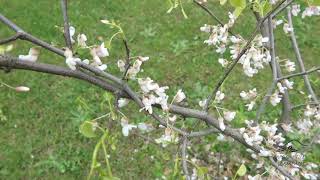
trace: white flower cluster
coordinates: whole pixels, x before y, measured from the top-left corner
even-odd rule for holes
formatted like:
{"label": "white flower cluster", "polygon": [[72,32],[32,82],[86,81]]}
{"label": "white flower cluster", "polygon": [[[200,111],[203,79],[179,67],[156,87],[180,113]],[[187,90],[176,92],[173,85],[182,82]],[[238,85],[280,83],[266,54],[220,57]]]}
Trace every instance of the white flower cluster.
{"label": "white flower cluster", "polygon": [[216,51],[218,53],[222,54],[224,53],[226,49],[226,45],[228,41],[228,29],[232,27],[235,21],[235,16],[231,13],[229,11],[229,22],[223,26],[219,25],[215,26],[205,24],[204,26],[200,28],[200,31],[207,32],[205,33],[210,33],[209,39],[204,41],[206,44],[215,46],[217,48]]}
{"label": "white flower cluster", "polygon": [[251,111],[255,105],[255,101],[257,96],[257,91],[255,87],[254,89],[250,90],[249,91],[249,92],[242,91],[240,94],[240,96],[243,100],[248,101],[250,101],[250,103],[245,105],[246,106],[248,111]]}
{"label": "white flower cluster", "polygon": [[[207,33],[210,33],[209,39],[204,41],[205,44],[211,45],[216,47],[216,52],[220,54],[224,54],[226,50],[227,46],[230,46],[231,59],[236,59],[239,55],[242,49],[246,42],[246,41],[239,36],[238,37],[234,36],[229,36],[228,29],[233,26],[234,22],[235,22],[235,18],[233,14],[229,13],[229,22],[223,26],[219,25],[213,26],[205,24],[200,30]],[[243,66],[244,71],[247,76],[251,77],[258,72],[258,70],[263,68],[264,64],[268,64],[270,62],[271,58],[269,51],[263,46],[268,42],[268,38],[264,38],[260,35],[257,35],[252,42],[251,46],[247,51],[241,58],[239,61]],[[219,58],[218,61],[225,68],[229,63],[225,58]]]}
{"label": "white flower cluster", "polygon": [[[282,135],[282,133],[277,133],[278,128],[278,124],[269,124],[265,122],[265,121],[260,124],[255,124],[252,120],[250,121],[246,120],[245,123],[247,124],[247,128],[240,128],[240,132],[247,143],[252,146],[255,145],[260,147],[260,151],[258,155],[264,157],[269,156],[276,155],[277,159],[281,160],[283,156],[285,156],[286,155],[279,152],[278,152],[276,147],[280,147],[284,146],[284,143],[285,139]],[[252,150],[246,150],[252,153],[252,158],[257,158],[257,156]],[[265,133],[265,137],[261,135]]]}
{"label": "white flower cluster", "polygon": [[293,89],[293,84],[294,84],[293,82],[286,79],[281,82],[279,82],[277,83],[277,87],[278,89],[271,95],[269,101],[270,99],[270,103],[274,106],[278,105],[277,104],[281,102],[282,97],[286,90]]}
{"label": "white flower cluster", "polygon": [[310,132],[310,129],[314,127],[315,126],[319,126],[320,116],[320,108],[314,107],[309,106],[311,105],[307,105],[305,110],[304,111],[304,118],[298,121],[297,121],[296,125],[299,130],[300,133],[302,133],[306,134]]}
{"label": "white flower cluster", "polygon": [[140,131],[145,132],[149,132],[153,130],[154,129],[151,124],[141,123],[136,124],[138,125],[133,124],[129,124],[127,119],[126,118],[122,118],[121,121],[122,130],[122,134],[125,136],[128,136],[130,131],[135,128],[138,128]]}
{"label": "white flower cluster", "polygon": [[168,99],[168,95],[166,95],[165,90],[169,88],[168,86],[161,87],[151,79],[148,77],[146,78],[139,78],[138,81],[139,84],[143,94],[142,103],[143,101],[144,107],[143,109],[147,111],[151,114],[153,113],[152,106],[152,105],[156,104],[160,104],[163,110],[166,111],[168,110],[168,105],[167,101]]}
{"label": "white flower cluster", "polygon": [[200,28],[200,31],[208,33],[210,33],[209,39],[204,41],[205,44],[211,45],[216,47],[216,52],[222,54],[225,52],[227,43],[229,42],[228,38],[229,32],[228,34],[228,29],[232,27],[234,23],[236,18],[235,17],[232,13],[229,12],[229,22],[223,26],[219,25],[215,26],[205,24],[204,26]]}
{"label": "white flower cluster", "polygon": [[253,120],[250,121],[246,120],[245,122],[247,126],[246,128],[240,128],[240,132],[243,136],[244,140],[245,138],[246,143],[252,146],[255,145],[259,145],[261,144],[263,140],[263,136],[261,134],[260,136],[261,128],[259,126],[254,124]]}
{"label": "white flower cluster", "polygon": [[167,129],[166,127],[165,132],[160,138],[156,139],[155,140],[156,143],[161,144],[162,144],[163,147],[166,147],[168,144],[173,143],[177,143],[178,141],[178,137],[176,137],[172,129],[168,128]]}
{"label": "white flower cluster", "polygon": [[270,147],[279,146],[283,146],[284,144],[285,138],[282,137],[282,133],[277,133],[278,127],[277,129],[278,124],[273,124],[271,125],[267,123],[264,120],[261,125],[262,129],[267,132],[266,143],[267,146]]}
{"label": "white flower cluster", "polygon": [[314,170],[317,171],[319,167],[317,164],[312,163],[308,163],[306,166],[306,168],[302,170],[301,175],[306,179],[311,180],[315,180],[319,179],[319,174],[311,172]]}
{"label": "white flower cluster", "polygon": [[287,34],[288,34],[294,30],[293,27],[291,27],[288,23],[284,23],[283,28],[284,33]]}
{"label": "white flower cluster", "polygon": [[[144,62],[149,60],[149,57],[146,57],[138,56],[136,60],[134,62],[132,66],[128,69],[127,76],[131,79],[135,79],[137,74],[141,71],[141,66],[143,63]],[[125,72],[126,68],[125,66],[126,66],[125,62],[122,60],[118,60],[117,64],[119,69],[121,72]]]}
{"label": "white flower cluster", "polygon": [[[218,119],[219,123],[219,128],[223,131],[224,131],[226,127],[224,123],[224,120],[228,121],[229,122],[230,122],[235,118],[236,114],[236,112],[230,111],[224,111],[223,113],[223,117],[220,116]],[[219,115],[220,115],[220,114],[218,111]]]}
{"label": "white flower cluster", "polygon": [[320,6],[310,6],[308,7],[304,10],[302,14],[302,18],[305,18],[306,16],[309,17],[317,15],[318,17],[320,14]]}
{"label": "white flower cluster", "polygon": [[[90,61],[87,59],[83,60],[83,61],[79,58],[77,58],[73,57],[73,54],[71,50],[67,48],[66,49],[64,53],[64,55],[66,58],[66,63],[71,70],[76,70],[76,63],[81,61],[85,63],[85,64],[89,64],[92,66],[98,68],[98,69],[103,71],[107,69],[107,65],[102,63],[101,58],[109,56],[109,53],[107,48],[106,48],[104,43],[103,43],[99,46],[92,46],[94,47],[90,49],[90,53],[92,56],[93,60],[91,61],[94,61],[90,64]],[[89,48],[86,44],[87,38],[85,34],[78,34],[77,38],[78,46],[82,48]],[[75,33],[75,28],[71,26],[69,29],[71,40],[72,43],[75,43],[73,37]]]}
{"label": "white flower cluster", "polygon": [[[266,37],[262,37],[261,35],[257,35],[253,41],[252,42],[251,46],[246,52],[240,59],[239,61],[243,66],[244,73],[248,76],[251,77],[255,74],[257,74],[259,69],[263,69],[265,64],[269,65],[268,64],[271,60],[270,52],[265,47],[264,49],[264,44],[268,42],[270,40]],[[237,54],[241,52],[239,51],[238,50]]]}
{"label": "white flower cluster", "polygon": [[286,61],[285,62],[284,66],[286,70],[286,71],[291,72],[295,71],[296,70],[295,67],[295,63],[289,60],[288,60]]}
{"label": "white flower cluster", "polygon": [[300,8],[300,4],[293,4],[291,7],[291,12],[293,16],[297,16],[301,10]]}

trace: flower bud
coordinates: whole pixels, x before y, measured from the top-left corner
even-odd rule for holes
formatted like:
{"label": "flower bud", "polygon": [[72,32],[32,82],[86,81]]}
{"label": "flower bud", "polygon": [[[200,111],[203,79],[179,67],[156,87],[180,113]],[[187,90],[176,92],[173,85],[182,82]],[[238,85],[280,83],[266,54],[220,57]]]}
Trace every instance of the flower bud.
{"label": "flower bud", "polygon": [[18,92],[26,92],[30,91],[30,88],[25,86],[19,86],[14,89]]}

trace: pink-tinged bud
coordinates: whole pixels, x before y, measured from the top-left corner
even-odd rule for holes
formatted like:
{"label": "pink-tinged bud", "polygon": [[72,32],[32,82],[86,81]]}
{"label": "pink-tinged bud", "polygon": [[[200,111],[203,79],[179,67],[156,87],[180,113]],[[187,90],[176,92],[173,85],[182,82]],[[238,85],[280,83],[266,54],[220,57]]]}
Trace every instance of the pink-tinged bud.
{"label": "pink-tinged bud", "polygon": [[19,86],[14,89],[18,92],[26,92],[30,91],[30,88],[28,87],[23,86]]}

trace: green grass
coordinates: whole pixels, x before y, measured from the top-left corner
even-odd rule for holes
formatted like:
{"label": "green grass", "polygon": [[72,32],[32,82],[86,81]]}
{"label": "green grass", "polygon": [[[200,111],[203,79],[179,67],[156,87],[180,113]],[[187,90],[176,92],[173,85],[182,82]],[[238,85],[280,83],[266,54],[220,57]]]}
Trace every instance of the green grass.
{"label": "green grass", "polygon": [[[31,88],[30,93],[17,93],[1,86],[0,107],[7,121],[0,121],[0,179],[83,179],[89,172],[91,156],[96,140],[84,138],[78,131],[79,126],[83,121],[92,119],[107,112],[107,106],[101,103],[103,91],[84,82],[72,79],[23,71],[14,71],[8,74],[0,72],[2,81],[14,86],[25,85]],[[101,36],[107,39],[111,36],[113,31],[98,21],[102,18],[114,19],[120,22],[129,40],[129,44],[133,56],[137,55],[150,56],[150,61],[145,64],[142,76],[149,76],[161,84],[170,86],[169,94],[173,95],[180,87],[187,93],[189,105],[194,105],[209,94],[213,85],[223,73],[223,69],[217,62],[218,57],[213,50],[202,43],[207,35],[200,32],[198,28],[204,24],[215,24],[215,22],[202,11],[191,3],[186,3],[184,6],[189,18],[185,20],[178,9],[171,14],[166,14],[169,5],[160,0],[134,0],[112,1],[92,0],[88,1],[72,1],[69,8],[70,21],[72,25],[76,27],[77,33],[81,32],[87,34],[90,44],[99,42],[97,37]],[[170,148],[164,153],[159,152],[158,147],[152,144],[147,144],[140,138],[136,136],[125,138],[119,135],[116,152],[111,152],[111,166],[115,175],[124,179],[153,179],[169,172],[173,168],[174,148]],[[60,3],[47,0],[36,1],[32,0],[0,0],[0,12],[4,15],[35,36],[62,47],[64,43],[62,34],[54,25],[61,26],[62,20],[60,9]],[[258,91],[269,85],[270,76],[266,76],[267,68],[254,78],[248,78],[242,73],[239,65],[222,88],[230,90],[224,106],[243,112],[242,120],[254,117],[254,113],[248,113],[243,111],[243,104],[238,97],[241,90],[258,87]],[[317,24],[319,18],[308,18],[303,21],[298,20],[296,29],[307,67],[319,64],[319,40],[320,28]],[[104,60],[110,64],[110,71],[116,73],[115,61],[126,56],[120,40],[115,40],[110,51],[111,56]],[[234,30],[241,33],[245,38],[250,35],[254,27],[253,20],[250,13],[241,16]],[[277,33],[277,48],[282,59],[288,57],[294,59],[294,54],[290,51],[289,38],[281,37],[281,27]],[[64,59],[42,49],[39,60],[43,62],[64,65]],[[14,55],[25,54],[32,45],[27,42],[19,41],[14,44]],[[222,8],[213,2],[210,8],[225,21],[228,7]],[[127,110],[132,121],[139,122],[144,121],[153,122],[148,118],[142,115],[130,114],[131,110]],[[0,38],[4,38],[13,33],[0,23]],[[316,89],[320,88],[319,76],[315,75],[311,77]],[[112,132],[117,135],[120,131],[119,123],[113,123]],[[265,115],[266,120],[273,118],[277,111]],[[304,102],[300,97],[294,96],[295,102]],[[211,143],[216,139],[210,138],[201,141]],[[217,150],[216,142],[212,149]],[[150,159],[151,154],[155,156],[154,160]],[[139,150],[135,153],[131,151],[135,149]],[[301,80],[295,82],[301,85]]]}

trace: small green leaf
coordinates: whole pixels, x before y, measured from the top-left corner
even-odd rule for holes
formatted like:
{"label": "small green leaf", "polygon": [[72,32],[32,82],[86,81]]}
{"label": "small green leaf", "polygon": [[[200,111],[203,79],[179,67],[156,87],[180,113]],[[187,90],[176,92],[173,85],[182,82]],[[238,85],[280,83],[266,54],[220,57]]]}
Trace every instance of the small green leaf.
{"label": "small green leaf", "polygon": [[242,164],[237,171],[236,175],[237,174],[239,176],[244,176],[245,175],[247,170],[245,165],[243,164]]}
{"label": "small green leaf", "polygon": [[244,9],[240,7],[239,7],[235,9],[233,13],[234,16],[237,17],[241,14]]}
{"label": "small green leaf", "polygon": [[263,14],[262,15],[264,16],[272,10],[272,6],[270,2],[269,1],[265,1],[263,4]]}
{"label": "small green leaf", "polygon": [[80,133],[84,135],[86,137],[91,138],[96,137],[94,125],[89,121],[86,121],[82,123],[80,127]]}
{"label": "small green leaf", "polygon": [[244,9],[246,6],[246,0],[231,0],[229,1],[231,5],[235,8],[240,8]]}

